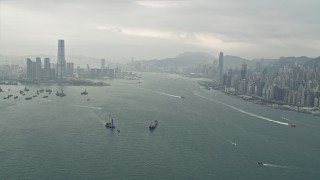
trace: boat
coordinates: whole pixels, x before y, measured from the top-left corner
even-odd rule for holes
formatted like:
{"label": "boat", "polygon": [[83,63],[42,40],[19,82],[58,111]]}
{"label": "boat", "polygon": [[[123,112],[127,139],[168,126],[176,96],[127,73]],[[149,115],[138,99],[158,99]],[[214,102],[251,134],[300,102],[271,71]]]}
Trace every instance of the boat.
{"label": "boat", "polygon": [[297,126],[293,123],[288,123],[288,126],[292,127],[296,127]]}
{"label": "boat", "polygon": [[105,125],[106,128],[111,128],[111,129],[115,128],[114,124],[113,120],[114,122],[113,118],[110,117],[112,116],[109,116],[110,122],[107,122]]}
{"label": "boat", "polygon": [[29,90],[25,85],[24,91],[29,91]]}
{"label": "boat", "polygon": [[60,96],[61,97],[66,96],[66,95],[63,91],[62,89],[61,92],[57,91],[56,96]]}
{"label": "boat", "polygon": [[44,91],[44,89],[42,88],[38,91],[41,93],[45,92]]}
{"label": "boat", "polygon": [[0,92],[3,92],[2,88],[0,86]]}
{"label": "boat", "polygon": [[23,94],[23,90],[20,90],[20,94]]}
{"label": "boat", "polygon": [[53,91],[51,89],[47,89],[44,91],[51,93]]}
{"label": "boat", "polygon": [[8,99],[8,97],[3,97],[3,99]]}
{"label": "boat", "polygon": [[157,126],[158,122],[159,121],[155,120],[151,122],[149,126],[149,129],[155,129]]}
{"label": "boat", "polygon": [[181,99],[185,99],[185,97],[184,96],[180,96]]}
{"label": "boat", "polygon": [[120,130],[118,130],[116,131],[120,133]]}
{"label": "boat", "polygon": [[32,97],[28,97],[26,98],[24,99],[26,100],[32,100]]}
{"label": "boat", "polygon": [[259,165],[265,165],[263,163],[259,162],[256,163]]}
{"label": "boat", "polygon": [[15,96],[14,99],[17,99],[18,97],[19,96]]}
{"label": "boat", "polygon": [[33,96],[34,98],[38,96],[36,95]]}
{"label": "boat", "polygon": [[48,96],[43,96],[43,98],[48,98]]}
{"label": "boat", "polygon": [[86,88],[84,92],[81,92],[81,95],[87,95],[88,93],[86,90]]}

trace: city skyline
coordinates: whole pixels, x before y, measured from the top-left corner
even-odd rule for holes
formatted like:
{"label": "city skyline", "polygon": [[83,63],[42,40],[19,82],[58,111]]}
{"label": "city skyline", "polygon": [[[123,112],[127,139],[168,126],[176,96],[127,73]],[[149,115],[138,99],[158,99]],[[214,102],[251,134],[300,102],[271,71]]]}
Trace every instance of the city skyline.
{"label": "city skyline", "polygon": [[277,58],[283,56],[304,56],[315,57],[319,56],[319,32],[318,13],[317,8],[320,2],[311,0],[302,2],[298,1],[239,2],[235,1],[155,1],[141,1],[136,0],[103,2],[98,0],[88,2],[80,1],[75,4],[70,1],[52,1],[46,0],[41,2],[31,0],[27,1],[1,1],[0,6],[1,10],[0,19],[0,54],[18,56],[42,53],[51,55],[55,54],[56,39],[65,39],[68,43],[68,54],[73,55],[93,56],[100,58],[119,59],[132,56],[136,59],[159,59],[169,57],[173,57],[182,52],[206,52],[212,54],[217,54],[221,51],[248,59],[261,58]]}

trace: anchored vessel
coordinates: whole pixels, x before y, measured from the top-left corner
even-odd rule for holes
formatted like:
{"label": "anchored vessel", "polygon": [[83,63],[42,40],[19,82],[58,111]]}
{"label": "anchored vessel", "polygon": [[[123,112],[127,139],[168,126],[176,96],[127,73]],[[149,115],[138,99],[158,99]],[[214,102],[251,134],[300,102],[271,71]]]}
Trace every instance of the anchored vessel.
{"label": "anchored vessel", "polygon": [[149,129],[155,129],[157,126],[158,122],[159,121],[155,120],[151,122],[149,126]]}
{"label": "anchored vessel", "polygon": [[87,95],[88,93],[86,90],[86,88],[84,92],[81,92],[81,95]]}
{"label": "anchored vessel", "polygon": [[115,128],[113,121],[113,117],[112,119],[111,116],[109,116],[110,122],[107,122],[105,125],[106,128],[113,128],[111,129]]}

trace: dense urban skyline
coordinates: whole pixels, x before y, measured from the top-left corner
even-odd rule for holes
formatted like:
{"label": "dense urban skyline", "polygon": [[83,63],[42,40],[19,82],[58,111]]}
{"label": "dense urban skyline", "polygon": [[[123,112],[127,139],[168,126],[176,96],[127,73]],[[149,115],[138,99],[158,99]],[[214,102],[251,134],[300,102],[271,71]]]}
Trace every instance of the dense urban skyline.
{"label": "dense urban skyline", "polygon": [[201,51],[216,55],[221,51],[248,59],[257,58],[277,58],[281,56],[303,56],[318,57],[320,48],[319,35],[320,24],[318,19],[319,15],[317,8],[320,2],[312,0],[304,1],[270,1],[266,2],[246,1],[195,1],[191,0],[149,1],[130,0],[126,1],[77,1],[76,5],[73,1],[54,1],[46,0],[41,2],[32,0],[23,1],[19,0],[0,2],[0,53],[5,55],[56,54],[56,39],[65,39],[68,43],[68,55],[80,55],[116,59],[133,56],[138,59],[147,59],[173,57],[177,54],[188,51]]}

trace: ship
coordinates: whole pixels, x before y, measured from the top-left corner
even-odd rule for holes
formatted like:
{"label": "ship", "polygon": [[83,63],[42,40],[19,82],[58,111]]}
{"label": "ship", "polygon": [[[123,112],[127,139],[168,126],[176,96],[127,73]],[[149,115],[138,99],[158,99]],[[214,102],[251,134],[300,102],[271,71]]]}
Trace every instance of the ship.
{"label": "ship", "polygon": [[51,89],[47,89],[44,91],[51,93],[53,91]]}
{"label": "ship", "polygon": [[25,85],[24,91],[29,91],[29,90]]}
{"label": "ship", "polygon": [[155,120],[151,122],[149,126],[149,129],[155,129],[157,126],[158,122],[159,121]]}
{"label": "ship", "polygon": [[288,126],[292,127],[296,127],[297,126],[293,123],[288,123]]}
{"label": "ship", "polygon": [[66,95],[63,91],[62,89],[61,92],[57,91],[56,96],[60,96],[61,97],[66,96]]}
{"label": "ship", "polygon": [[111,116],[109,116],[110,122],[107,122],[105,125],[106,128],[111,128],[111,129],[115,128],[114,123],[113,117],[112,119]]}
{"label": "ship", "polygon": [[86,90],[86,88],[84,92],[81,92],[81,95],[87,95],[88,93]]}

